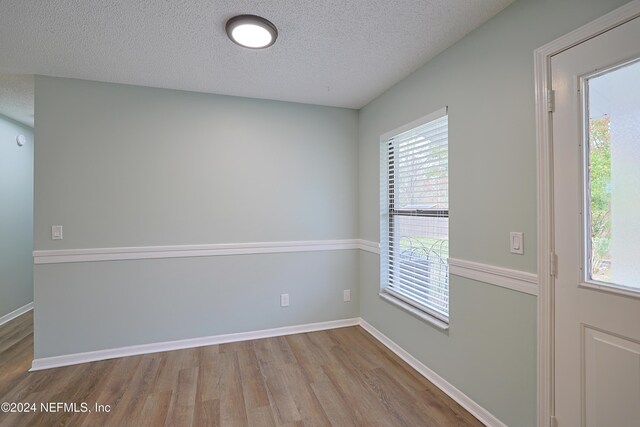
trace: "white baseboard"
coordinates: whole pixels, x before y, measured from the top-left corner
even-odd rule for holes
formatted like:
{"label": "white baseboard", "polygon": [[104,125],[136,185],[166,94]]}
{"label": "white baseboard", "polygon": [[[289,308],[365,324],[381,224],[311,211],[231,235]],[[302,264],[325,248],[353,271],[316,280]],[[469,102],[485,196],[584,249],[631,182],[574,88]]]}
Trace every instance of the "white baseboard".
{"label": "white baseboard", "polygon": [[157,343],[139,345],[58,356],[34,359],[30,371],[35,371],[123,357],[199,347],[220,344],[326,330],[359,325],[423,376],[443,391],[484,424],[490,427],[505,427],[507,426],[489,412],[437,374],[367,322],[360,318],[345,319],[247,332],[204,337]]}
{"label": "white baseboard", "polygon": [[439,388],[484,424],[490,427],[506,427],[506,425],[493,415],[440,376],[414,357],[401,347],[364,320],[360,318],[360,326],[402,359],[428,380]]}
{"label": "white baseboard", "polygon": [[146,354],[191,348],[242,341],[296,334],[359,325],[360,318],[347,319],[314,323],[247,332],[219,335],[172,341],[131,346],[58,356],[34,359],[30,371],[34,371],[66,366],[109,359]]}
{"label": "white baseboard", "polygon": [[0,318],[0,326],[3,325],[8,322],[33,309],[33,302],[31,302],[22,307],[19,308],[1,317]]}

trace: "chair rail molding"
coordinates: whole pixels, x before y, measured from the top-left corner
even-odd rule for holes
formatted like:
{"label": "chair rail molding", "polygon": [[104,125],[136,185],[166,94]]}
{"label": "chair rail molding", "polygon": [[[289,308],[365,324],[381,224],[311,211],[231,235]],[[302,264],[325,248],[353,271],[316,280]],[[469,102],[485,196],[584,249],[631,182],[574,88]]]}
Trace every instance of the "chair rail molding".
{"label": "chair rail molding", "polygon": [[450,274],[471,279],[517,291],[537,296],[538,294],[538,277],[536,274],[485,264],[453,258],[449,258],[449,268]]}
{"label": "chair rail molding", "polygon": [[373,252],[377,250],[377,244],[359,239],[332,240],[294,241],[270,242],[209,244],[156,246],[69,249],[53,250],[37,250],[33,252],[34,264],[48,264],[86,262],[130,260],[219,256],[276,253],[307,252],[341,250],[362,250]]}

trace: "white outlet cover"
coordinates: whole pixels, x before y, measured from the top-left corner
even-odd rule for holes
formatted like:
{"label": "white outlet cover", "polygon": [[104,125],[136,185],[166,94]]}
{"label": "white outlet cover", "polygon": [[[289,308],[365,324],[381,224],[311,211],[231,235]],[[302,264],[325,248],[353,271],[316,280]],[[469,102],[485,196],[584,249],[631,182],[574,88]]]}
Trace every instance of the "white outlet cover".
{"label": "white outlet cover", "polygon": [[344,290],[343,293],[343,300],[344,302],[348,302],[351,301],[351,294],[350,290]]}

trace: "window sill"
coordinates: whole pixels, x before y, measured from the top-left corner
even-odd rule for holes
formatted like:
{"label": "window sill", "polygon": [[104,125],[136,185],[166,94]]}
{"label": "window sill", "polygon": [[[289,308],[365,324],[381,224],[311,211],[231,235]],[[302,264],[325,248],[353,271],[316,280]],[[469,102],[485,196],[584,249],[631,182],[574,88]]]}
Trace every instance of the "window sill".
{"label": "window sill", "polygon": [[380,298],[408,312],[414,316],[425,322],[430,324],[439,329],[447,332],[449,328],[449,324],[411,305],[404,302],[393,296],[388,293],[381,291],[379,294]]}

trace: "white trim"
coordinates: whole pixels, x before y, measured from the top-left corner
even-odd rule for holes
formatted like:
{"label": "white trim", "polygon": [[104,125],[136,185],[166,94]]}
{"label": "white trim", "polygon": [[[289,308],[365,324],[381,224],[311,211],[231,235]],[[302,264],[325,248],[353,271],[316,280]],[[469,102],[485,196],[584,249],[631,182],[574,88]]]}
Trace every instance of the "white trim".
{"label": "white trim", "polygon": [[537,427],[546,427],[551,417],[555,412],[553,390],[554,369],[553,362],[553,315],[553,280],[549,263],[550,255],[554,252],[553,227],[553,174],[552,151],[551,118],[547,108],[546,97],[550,86],[551,70],[551,57],[576,45],[640,16],[640,0],[635,0],[547,44],[534,51],[537,157],[537,211],[538,279],[539,285],[537,311]]}
{"label": "white trim", "polygon": [[447,381],[425,365],[401,347],[363,319],[360,319],[360,326],[369,333],[423,376],[439,388],[484,424],[491,427],[506,427],[506,425],[493,415]]}
{"label": "white trim", "polygon": [[[467,278],[491,284],[513,290],[537,296],[539,292],[538,285],[538,276],[537,274],[490,265],[459,259],[449,258],[450,274]],[[379,243],[365,240],[359,240],[359,249],[373,253],[380,254],[380,247]]]}
{"label": "white trim", "polygon": [[579,288],[591,289],[605,293],[607,293],[633,298],[640,298],[640,290],[635,290],[631,288],[627,288],[619,286],[613,283],[609,283],[593,281],[583,281],[578,284]]}
{"label": "white trim", "polygon": [[354,326],[360,324],[360,318],[345,319],[299,325],[247,332],[220,335],[148,344],[138,345],[80,353],[58,356],[34,359],[30,371],[34,371],[85,363],[123,357],[184,349],[220,344],[281,336]]}
{"label": "white trim", "polygon": [[380,141],[385,142],[391,138],[395,136],[432,121],[436,120],[445,116],[448,114],[448,105],[436,111],[429,114],[397,128],[385,133],[380,136]]}
{"label": "white trim", "polygon": [[408,364],[419,373],[453,399],[484,424],[491,427],[507,427],[493,415],[406,351],[363,319],[359,318],[337,320],[256,331],[213,336],[139,345],[80,353],[43,358],[33,360],[30,372],[85,363],[117,358],[199,347],[220,344],[318,331],[359,325]]}
{"label": "white trim", "polygon": [[546,100],[549,86],[547,80],[548,68],[550,64],[547,60],[546,50],[542,48],[535,51],[534,65],[535,83],[536,122],[537,144],[537,250],[538,293],[537,306],[537,427],[547,427],[547,422],[555,412],[553,402],[553,364],[552,311],[551,304],[552,298],[551,289],[552,283],[551,270],[549,262],[553,248],[551,236],[552,218],[552,185],[551,146],[546,142],[550,140],[549,113]]}
{"label": "white trim", "polygon": [[359,249],[364,250],[364,251],[376,254],[380,254],[380,244],[376,242],[359,239]]}
{"label": "white trim", "polygon": [[388,289],[384,289],[378,294],[379,297],[392,304],[408,312],[418,318],[442,330],[449,330],[449,324],[438,318],[412,305],[405,302],[388,292]]}
{"label": "white trim", "polygon": [[29,311],[33,309],[33,302],[31,302],[22,307],[19,308],[1,317],[0,318],[0,326],[1,326],[12,320]]}
{"label": "white trim", "polygon": [[453,258],[449,258],[449,270],[450,274],[467,278],[491,284],[505,288],[533,295],[538,295],[538,277],[536,274],[485,264],[458,259]]}
{"label": "white trim", "polygon": [[253,254],[301,252],[358,249],[371,250],[368,242],[357,239],[300,241],[276,242],[240,243],[216,244],[188,245],[158,246],[130,247],[48,250],[37,250],[33,252],[34,264],[46,264],[84,262],[129,260],[218,256]]}

